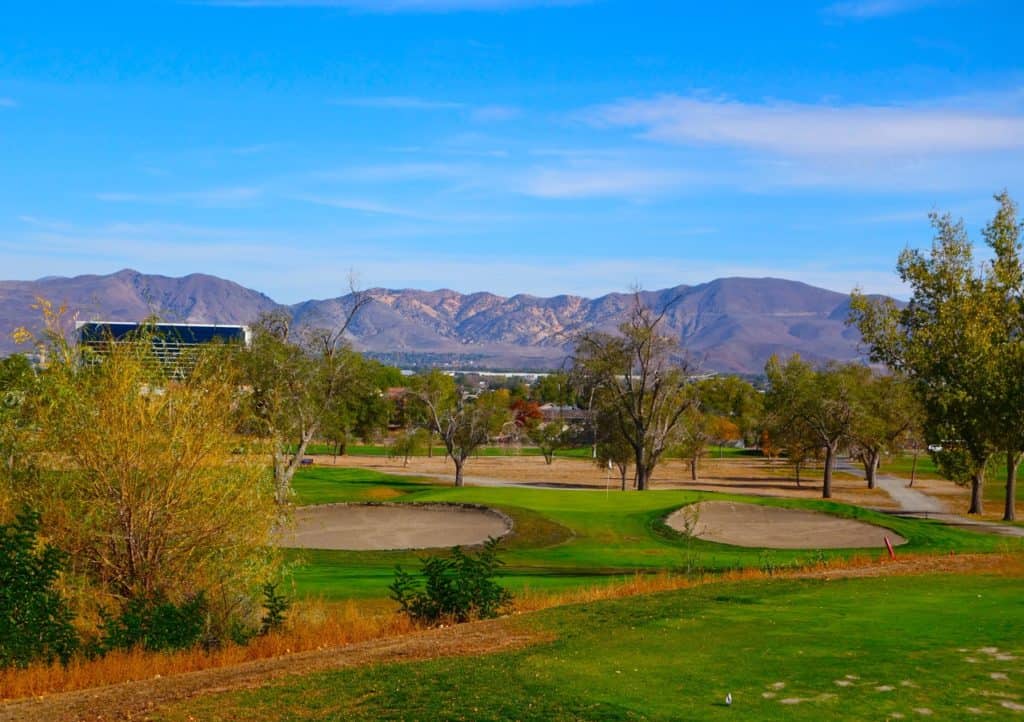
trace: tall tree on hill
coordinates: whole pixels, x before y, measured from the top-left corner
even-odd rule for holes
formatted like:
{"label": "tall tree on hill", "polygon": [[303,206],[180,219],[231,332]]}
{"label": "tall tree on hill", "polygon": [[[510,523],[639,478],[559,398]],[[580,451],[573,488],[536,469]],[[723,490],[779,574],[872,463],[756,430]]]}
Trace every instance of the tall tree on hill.
{"label": "tall tree on hill", "polygon": [[932,214],[931,220],[936,233],[929,253],[907,248],[900,255],[897,267],[901,279],[913,289],[910,302],[902,310],[890,299],[875,303],[855,290],[851,307],[851,322],[857,324],[873,358],[908,377],[923,408],[925,438],[943,448],[935,457],[944,473],[955,481],[971,485],[971,499],[968,513],[982,513],[984,477],[989,460],[1005,440],[1006,429],[1001,428],[997,400],[1006,400],[1000,386],[1000,301],[992,291],[992,283],[975,263],[972,247],[962,221],[954,222],[949,215]]}
{"label": "tall tree on hill", "polygon": [[617,335],[595,332],[585,332],[577,336],[573,375],[596,392],[594,403],[603,408],[615,422],[622,437],[632,449],[635,468],[636,488],[641,491],[649,488],[653,472],[663,454],[673,441],[685,411],[695,402],[688,392],[688,367],[677,341],[660,333],[660,325],[669,306],[656,313],[645,306],[637,291],[628,319],[621,324]]}
{"label": "tall tree on hill", "polygon": [[783,363],[774,354],[769,360],[765,369],[769,384],[765,399],[765,408],[780,424],[801,426],[825,451],[825,465],[823,477],[823,498],[832,498],[832,473],[837,453],[848,437],[854,420],[856,376],[854,368],[831,365],[819,371],[796,355]]}

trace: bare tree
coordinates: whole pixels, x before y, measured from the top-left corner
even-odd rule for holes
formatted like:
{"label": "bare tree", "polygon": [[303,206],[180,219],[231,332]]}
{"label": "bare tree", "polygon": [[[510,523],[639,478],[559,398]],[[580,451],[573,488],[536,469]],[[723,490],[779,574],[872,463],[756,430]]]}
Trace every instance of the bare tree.
{"label": "bare tree", "polygon": [[316,436],[341,396],[350,392],[357,379],[355,358],[345,339],[346,332],[360,310],[373,299],[367,295],[353,290],[342,322],[334,328],[295,329],[290,316],[282,310],[263,314],[254,325],[253,343],[243,360],[246,382],[251,392],[249,399],[249,425],[255,432],[270,440],[276,498],[280,505],[289,501],[292,478],[299,467],[309,444]]}
{"label": "bare tree", "polygon": [[639,292],[635,292],[633,306],[626,321],[620,325],[618,335],[586,331],[577,337],[574,361],[574,375],[597,390],[594,403],[605,410],[633,452],[637,490],[648,490],[654,469],[670,444],[685,412],[695,401],[687,391],[688,367],[677,341],[659,333],[659,327],[671,303],[656,313],[642,303]]}

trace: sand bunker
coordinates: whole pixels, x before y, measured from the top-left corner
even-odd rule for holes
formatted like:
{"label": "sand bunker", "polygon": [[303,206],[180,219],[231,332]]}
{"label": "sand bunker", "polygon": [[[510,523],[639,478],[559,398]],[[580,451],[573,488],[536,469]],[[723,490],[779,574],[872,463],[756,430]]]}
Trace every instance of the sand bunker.
{"label": "sand bunker", "polygon": [[697,514],[693,532],[698,538],[736,546],[793,549],[884,547],[884,537],[888,536],[893,545],[904,544],[906,540],[891,530],[851,519],[842,518],[823,513],[752,504],[716,501],[701,503],[675,511],[665,522],[677,531],[685,531],[688,515]]}
{"label": "sand bunker", "polygon": [[377,550],[418,549],[481,544],[490,537],[500,537],[511,531],[511,520],[503,514],[488,508],[450,505],[390,504],[332,504],[297,509],[295,515],[295,526],[283,535],[281,546],[341,550]]}

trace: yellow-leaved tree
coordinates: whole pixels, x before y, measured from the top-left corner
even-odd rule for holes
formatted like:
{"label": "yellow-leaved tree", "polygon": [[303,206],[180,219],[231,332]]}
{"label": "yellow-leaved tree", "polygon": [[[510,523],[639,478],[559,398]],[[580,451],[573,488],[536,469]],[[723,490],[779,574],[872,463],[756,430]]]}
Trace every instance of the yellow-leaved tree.
{"label": "yellow-leaved tree", "polygon": [[105,343],[99,348],[80,348],[66,342],[62,334],[52,329],[42,341],[47,351],[39,376],[39,393],[35,400],[37,479],[14,490],[19,498],[43,512],[43,532],[69,554],[69,578],[78,584],[80,601],[108,608],[138,600],[161,599],[176,603],[204,595],[212,635],[221,637],[231,625],[252,620],[258,608],[260,586],[274,578],[278,562],[271,537],[279,516],[269,472],[258,455],[246,453],[236,429],[241,387],[233,348],[217,344],[170,359],[154,353],[153,332],[143,327],[132,340]]}

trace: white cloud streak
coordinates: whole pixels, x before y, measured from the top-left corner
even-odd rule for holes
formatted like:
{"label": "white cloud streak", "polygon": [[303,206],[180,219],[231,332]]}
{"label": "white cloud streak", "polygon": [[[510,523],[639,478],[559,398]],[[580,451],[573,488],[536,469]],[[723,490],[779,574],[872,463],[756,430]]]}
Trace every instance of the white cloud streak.
{"label": "white cloud streak", "polygon": [[113,203],[130,203],[164,205],[174,205],[178,204],[217,207],[232,207],[249,204],[261,197],[264,192],[260,187],[225,187],[208,189],[197,191],[179,191],[146,193],[128,192],[101,192],[94,195],[98,200]]}
{"label": "white cloud streak", "polygon": [[927,0],[844,0],[825,7],[824,13],[828,16],[847,19],[864,20],[890,16],[904,13],[919,9],[932,3]]}
{"label": "white cloud streak", "polygon": [[670,143],[692,145],[732,146],[789,155],[824,156],[902,155],[968,153],[1024,149],[1024,115],[975,110],[889,106],[836,106],[789,103],[769,103],[757,104],[668,95],[645,100],[626,100],[585,111],[584,117],[597,126],[638,128],[643,138]]}

